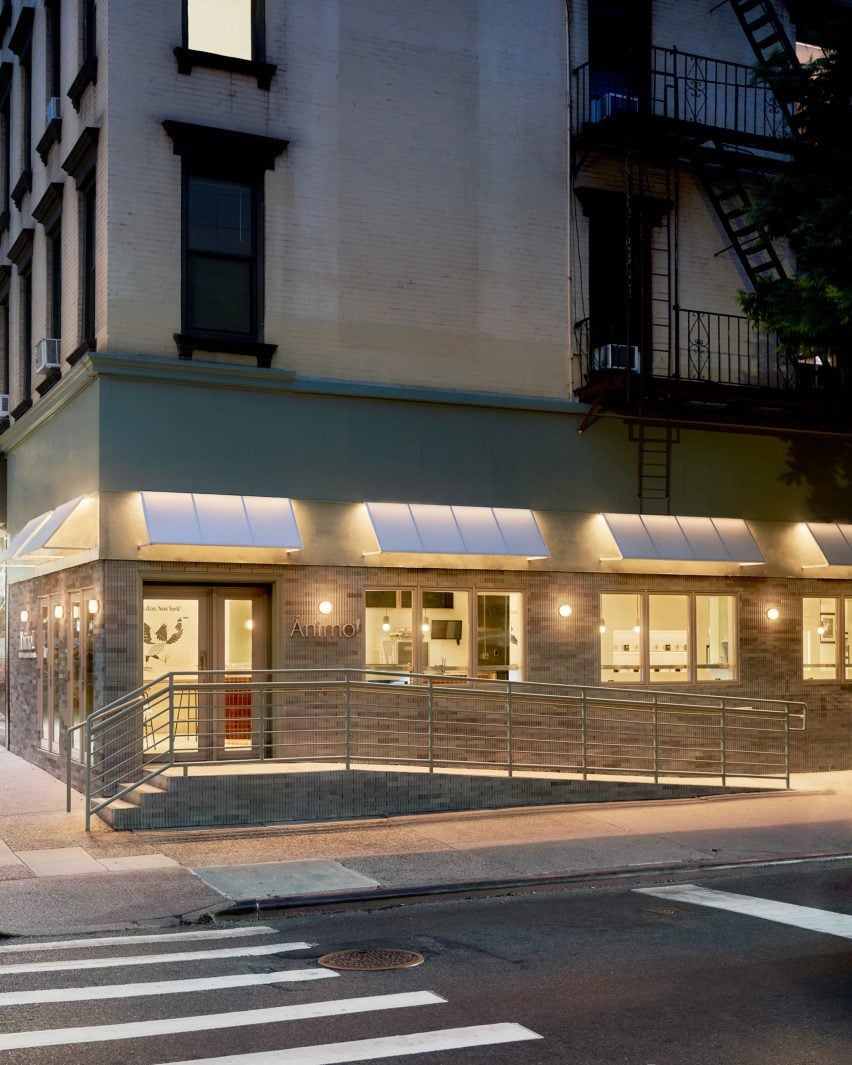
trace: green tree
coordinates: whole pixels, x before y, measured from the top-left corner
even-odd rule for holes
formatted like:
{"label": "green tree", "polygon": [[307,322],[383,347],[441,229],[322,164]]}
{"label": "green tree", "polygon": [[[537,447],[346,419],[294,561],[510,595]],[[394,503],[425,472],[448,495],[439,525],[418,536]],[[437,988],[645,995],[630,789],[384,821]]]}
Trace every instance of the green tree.
{"label": "green tree", "polygon": [[772,179],[764,200],[754,211],[754,218],[775,238],[786,238],[796,256],[796,277],[761,282],[754,293],[740,293],[741,304],[750,318],[777,333],[783,353],[852,369],[852,30],[847,27],[833,32],[831,52],[801,67],[777,57],[761,68],[759,75],[770,83],[781,101],[796,101],[796,132],[790,165]]}

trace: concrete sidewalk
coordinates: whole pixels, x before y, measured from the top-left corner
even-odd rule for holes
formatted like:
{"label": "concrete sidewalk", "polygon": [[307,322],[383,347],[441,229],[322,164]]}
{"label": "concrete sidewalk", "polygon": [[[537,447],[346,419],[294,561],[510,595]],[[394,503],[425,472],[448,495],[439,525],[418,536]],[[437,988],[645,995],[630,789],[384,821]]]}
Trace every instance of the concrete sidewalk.
{"label": "concrete sidewalk", "polygon": [[679,868],[752,860],[852,854],[852,772],[796,776],[791,791],[685,800],[597,804],[423,815],[369,821],[234,828],[115,833],[95,817],[91,833],[84,831],[82,795],[74,793],[72,813],[65,813],[65,785],[0,747],[0,934],[47,934],[175,921],[183,916],[221,909],[233,900],[323,896],[350,892],[372,894],[409,888],[513,880],[650,867]]}

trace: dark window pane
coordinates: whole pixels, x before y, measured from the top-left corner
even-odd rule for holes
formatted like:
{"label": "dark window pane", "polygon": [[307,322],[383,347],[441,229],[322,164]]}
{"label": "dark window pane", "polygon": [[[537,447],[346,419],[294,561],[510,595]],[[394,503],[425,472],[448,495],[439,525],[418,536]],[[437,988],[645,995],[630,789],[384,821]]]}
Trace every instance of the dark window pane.
{"label": "dark window pane", "polygon": [[187,257],[188,276],[187,295],[188,326],[192,330],[219,331],[247,334],[252,333],[251,292],[251,271],[249,263],[229,260],[222,260],[194,254]]}
{"label": "dark window pane", "polygon": [[252,186],[237,183],[203,178],[191,178],[189,184],[189,250],[194,251],[206,251],[250,256],[252,252]]}
{"label": "dark window pane", "polygon": [[368,608],[377,608],[396,609],[396,592],[393,590],[370,590],[365,592],[365,606]]}

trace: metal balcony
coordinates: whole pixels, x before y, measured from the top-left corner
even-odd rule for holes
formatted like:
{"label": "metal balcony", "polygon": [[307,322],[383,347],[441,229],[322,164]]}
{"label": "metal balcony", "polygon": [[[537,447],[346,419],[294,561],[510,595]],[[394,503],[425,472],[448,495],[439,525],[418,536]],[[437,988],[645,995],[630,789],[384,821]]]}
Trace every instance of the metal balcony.
{"label": "metal balcony", "polygon": [[708,135],[754,144],[767,150],[783,151],[783,142],[793,137],[785,112],[768,83],[758,79],[750,66],[670,49],[652,47],[648,74],[641,80],[620,72],[592,69],[588,62],[573,70],[572,134],[594,136],[608,125],[624,124],[631,118],[664,120],[681,126],[681,132],[706,130]]}

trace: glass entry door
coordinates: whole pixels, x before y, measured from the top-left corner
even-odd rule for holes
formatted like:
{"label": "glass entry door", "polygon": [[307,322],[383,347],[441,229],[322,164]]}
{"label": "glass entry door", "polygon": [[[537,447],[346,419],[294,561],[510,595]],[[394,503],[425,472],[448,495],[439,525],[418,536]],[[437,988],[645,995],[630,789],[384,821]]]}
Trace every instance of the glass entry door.
{"label": "glass entry door", "polygon": [[[174,747],[178,758],[208,760],[257,756],[259,752],[262,706],[251,684],[253,671],[267,669],[268,625],[268,590],[261,587],[229,586],[150,586],[145,587],[143,611],[143,679],[154,682],[166,673],[175,673]],[[167,719],[155,713],[144,723],[146,746],[166,750],[169,740]]]}

